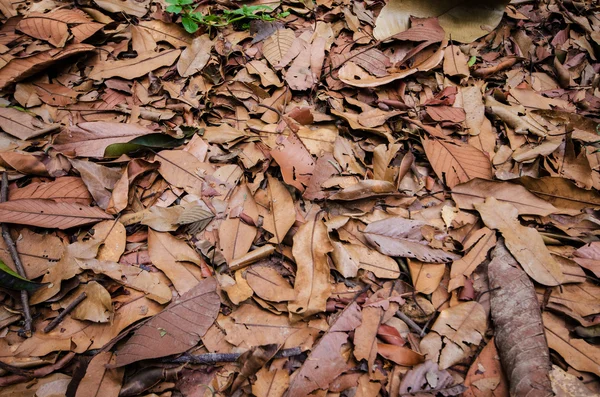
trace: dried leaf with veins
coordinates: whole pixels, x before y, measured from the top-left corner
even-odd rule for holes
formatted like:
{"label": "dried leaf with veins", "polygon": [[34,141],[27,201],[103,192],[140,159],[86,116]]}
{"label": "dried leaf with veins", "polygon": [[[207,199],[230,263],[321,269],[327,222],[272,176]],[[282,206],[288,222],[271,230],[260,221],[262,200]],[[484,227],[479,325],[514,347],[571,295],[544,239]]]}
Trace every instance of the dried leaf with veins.
{"label": "dried leaf with veins", "polygon": [[499,201],[492,197],[483,203],[474,205],[479,212],[486,226],[501,232],[506,241],[506,246],[529,276],[541,284],[549,286],[559,285],[564,282],[564,276],[559,265],[550,254],[544,243],[542,237],[536,229],[520,225],[518,218],[518,210],[513,205]]}
{"label": "dried leaf with veins", "polygon": [[116,365],[121,366],[141,360],[162,357],[183,352],[195,346],[213,323],[218,315],[220,304],[220,298],[216,291],[217,284],[214,278],[206,278],[193,288],[174,301],[163,311],[141,326],[125,344],[117,350]]}

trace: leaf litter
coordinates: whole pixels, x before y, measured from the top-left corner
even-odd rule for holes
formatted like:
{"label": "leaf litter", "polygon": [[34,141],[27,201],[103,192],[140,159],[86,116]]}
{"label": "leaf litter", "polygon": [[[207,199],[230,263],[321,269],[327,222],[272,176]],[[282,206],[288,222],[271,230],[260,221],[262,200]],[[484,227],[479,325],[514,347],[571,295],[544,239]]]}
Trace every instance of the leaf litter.
{"label": "leaf litter", "polygon": [[[418,396],[599,395],[600,389],[599,217],[600,12],[591,2],[551,0],[547,2],[499,1],[297,1],[259,2],[263,17],[185,32],[185,17],[170,13],[163,2],[98,0],[84,3],[0,1],[0,170],[4,179],[0,211],[4,237],[0,240],[0,390],[4,395],[131,396]],[[210,21],[247,12],[230,3],[179,2]]]}

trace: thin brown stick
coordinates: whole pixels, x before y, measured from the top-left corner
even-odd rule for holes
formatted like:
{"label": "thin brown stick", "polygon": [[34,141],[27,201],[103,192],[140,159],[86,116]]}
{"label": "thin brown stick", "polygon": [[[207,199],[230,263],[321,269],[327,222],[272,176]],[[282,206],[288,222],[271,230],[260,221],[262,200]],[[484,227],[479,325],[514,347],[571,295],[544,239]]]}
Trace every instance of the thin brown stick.
{"label": "thin brown stick", "polygon": [[63,320],[65,316],[69,313],[80,303],[87,298],[87,293],[83,292],[72,302],[53,320],[43,329],[44,333],[47,333],[51,331]]}
{"label": "thin brown stick", "polygon": [[[243,353],[206,353],[204,354],[195,355],[185,354],[176,358],[163,360],[163,362],[174,363],[181,363],[204,364],[206,365],[229,362],[236,362]],[[275,354],[274,358],[285,358],[298,355],[302,353],[302,349],[299,347],[293,347],[295,348],[283,349]]]}
{"label": "thin brown stick", "polygon": [[423,329],[404,313],[401,311],[396,311],[396,316],[400,318],[402,320],[414,331],[420,335],[424,334],[423,333]]}
{"label": "thin brown stick", "polygon": [[[10,234],[10,229],[6,224],[2,223],[2,234],[16,268],[17,272],[21,277],[26,278],[26,274],[18,253],[16,246]],[[32,319],[29,304],[29,300],[27,291],[24,290],[20,291],[21,303],[23,307],[24,325],[23,332],[26,337],[30,337],[32,333]],[[2,175],[2,181],[0,189],[0,203],[6,202],[8,199],[8,175],[6,171]]]}
{"label": "thin brown stick", "polygon": [[39,368],[31,371],[31,376],[17,375],[11,375],[3,377],[0,377],[0,387],[4,387],[10,385],[19,383],[24,382],[30,379],[37,378],[42,378],[67,365],[75,356],[75,352],[69,352],[63,357],[54,364]]}

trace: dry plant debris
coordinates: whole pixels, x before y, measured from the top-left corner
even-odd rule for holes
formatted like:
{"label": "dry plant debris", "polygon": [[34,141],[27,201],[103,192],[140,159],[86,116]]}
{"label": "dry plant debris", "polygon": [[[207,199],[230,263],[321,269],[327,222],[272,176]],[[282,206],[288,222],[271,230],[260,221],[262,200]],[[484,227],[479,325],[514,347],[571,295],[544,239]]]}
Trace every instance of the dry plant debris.
{"label": "dry plant debris", "polygon": [[[159,396],[163,397],[238,396],[278,397],[333,396],[592,396],[600,394],[600,12],[597,2],[581,0],[400,1],[344,0],[163,1],[137,0],[24,1],[0,0],[0,170],[4,194],[0,204],[0,394],[13,396]],[[204,21],[193,35],[185,31],[192,11]]]}

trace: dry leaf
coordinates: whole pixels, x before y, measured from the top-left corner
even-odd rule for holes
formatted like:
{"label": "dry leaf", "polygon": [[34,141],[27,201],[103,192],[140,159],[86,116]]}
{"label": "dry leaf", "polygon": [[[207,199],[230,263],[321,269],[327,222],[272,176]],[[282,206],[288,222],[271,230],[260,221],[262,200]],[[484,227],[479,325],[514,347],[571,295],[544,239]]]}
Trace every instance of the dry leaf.
{"label": "dry leaf", "polygon": [[57,124],[47,124],[38,119],[31,114],[27,112],[8,107],[0,107],[0,128],[7,133],[12,135],[20,139],[25,140],[57,130],[60,126]]}
{"label": "dry leaf", "polygon": [[325,311],[327,300],[331,294],[329,282],[330,274],[327,254],[333,250],[330,242],[326,227],[323,222],[316,218],[302,225],[294,236],[293,253],[297,266],[297,271],[294,286],[296,298],[288,303],[288,309],[293,313],[308,316]]}
{"label": "dry leaf", "polygon": [[499,24],[504,12],[505,6],[510,2],[506,0],[465,1],[455,0],[446,0],[433,2],[391,0],[381,11],[375,23],[374,35],[376,39],[383,40],[408,29],[411,17],[425,18],[437,17],[447,36],[453,40],[466,43],[471,42],[485,35],[491,31]]}
{"label": "dry leaf", "polygon": [[476,178],[488,179],[492,179],[491,163],[487,155],[470,145],[457,140],[441,139],[432,139],[425,137],[422,140],[426,155],[438,177],[445,182],[448,187],[452,188],[461,183],[464,183]]}
{"label": "dry leaf", "polygon": [[159,68],[166,66],[171,66],[179,56],[182,51],[175,49],[170,49],[159,53],[151,52],[140,54],[136,58],[125,60],[107,61],[96,64],[88,77],[95,80],[100,80],[115,77],[120,77],[126,79],[132,79],[143,76]]}
{"label": "dry leaf", "polygon": [[191,76],[201,71],[210,59],[211,53],[214,43],[209,37],[209,35],[201,35],[203,36],[196,37],[188,47],[182,52],[178,62],[177,63],[177,70],[180,76],[185,77]]}
{"label": "dry leaf", "polygon": [[561,284],[565,279],[560,266],[549,253],[539,232],[535,229],[527,227],[521,225],[518,219],[518,210],[511,204],[499,201],[492,197],[487,199],[484,204],[474,204],[486,226],[500,231],[505,239],[507,247],[528,275],[536,281],[544,285],[553,286]]}
{"label": "dry leaf", "polygon": [[220,304],[220,298],[216,291],[217,284],[214,278],[206,278],[195,287],[170,304],[165,310],[140,327],[134,334],[116,353],[116,366],[123,366],[136,361],[181,353],[195,346],[213,323],[218,315]]}

